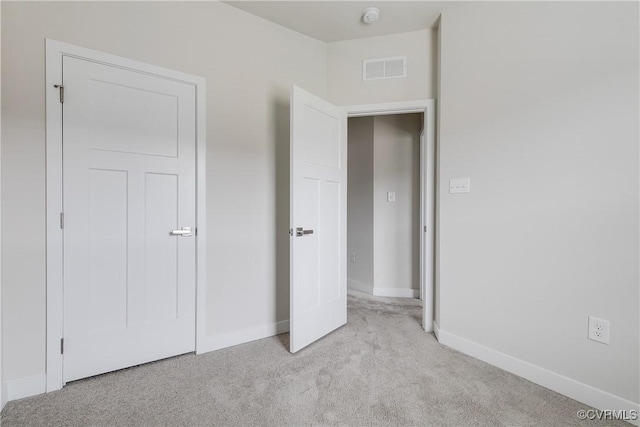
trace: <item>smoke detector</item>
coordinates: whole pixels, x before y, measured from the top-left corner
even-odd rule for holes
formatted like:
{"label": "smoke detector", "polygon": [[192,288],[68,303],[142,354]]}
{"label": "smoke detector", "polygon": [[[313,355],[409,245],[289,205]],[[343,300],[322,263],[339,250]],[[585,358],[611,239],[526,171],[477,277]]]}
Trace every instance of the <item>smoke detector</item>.
{"label": "smoke detector", "polygon": [[375,22],[379,19],[380,15],[380,12],[378,8],[372,7],[365,9],[365,10],[362,17],[363,22],[367,24],[371,24]]}

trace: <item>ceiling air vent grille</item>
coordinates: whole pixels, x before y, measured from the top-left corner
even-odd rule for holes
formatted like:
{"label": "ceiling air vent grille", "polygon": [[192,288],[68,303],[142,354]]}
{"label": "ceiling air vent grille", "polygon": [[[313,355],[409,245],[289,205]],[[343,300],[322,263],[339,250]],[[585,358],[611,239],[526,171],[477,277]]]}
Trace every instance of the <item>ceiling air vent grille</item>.
{"label": "ceiling air vent grille", "polygon": [[365,60],[363,62],[363,81],[393,78],[406,77],[406,57],[393,57],[387,58]]}

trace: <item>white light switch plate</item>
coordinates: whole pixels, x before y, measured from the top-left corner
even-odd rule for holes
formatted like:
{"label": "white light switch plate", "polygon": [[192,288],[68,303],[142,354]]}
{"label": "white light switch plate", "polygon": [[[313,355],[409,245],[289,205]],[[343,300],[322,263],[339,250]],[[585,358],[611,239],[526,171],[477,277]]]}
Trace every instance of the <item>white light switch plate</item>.
{"label": "white light switch plate", "polygon": [[396,193],[394,192],[387,192],[387,202],[395,202],[396,200]]}
{"label": "white light switch plate", "polygon": [[450,179],[450,183],[449,194],[467,193],[471,192],[470,191],[470,178],[458,178],[454,179]]}

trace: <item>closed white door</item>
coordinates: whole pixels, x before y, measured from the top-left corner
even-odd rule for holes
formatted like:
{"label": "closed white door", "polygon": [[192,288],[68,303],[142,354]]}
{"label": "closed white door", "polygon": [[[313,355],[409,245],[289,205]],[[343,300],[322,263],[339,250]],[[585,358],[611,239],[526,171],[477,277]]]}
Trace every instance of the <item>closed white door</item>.
{"label": "closed white door", "polygon": [[291,233],[290,332],[290,351],[295,352],[345,324],[347,319],[346,278],[347,148],[347,117],[344,111],[301,89],[293,86],[291,100],[291,174]]}
{"label": "closed white door", "polygon": [[195,227],[195,169],[196,111],[195,86],[137,71],[66,56],[63,60],[64,99],[63,108],[64,302],[64,332],[63,375],[65,382],[192,351],[195,347],[195,237],[181,227]]}

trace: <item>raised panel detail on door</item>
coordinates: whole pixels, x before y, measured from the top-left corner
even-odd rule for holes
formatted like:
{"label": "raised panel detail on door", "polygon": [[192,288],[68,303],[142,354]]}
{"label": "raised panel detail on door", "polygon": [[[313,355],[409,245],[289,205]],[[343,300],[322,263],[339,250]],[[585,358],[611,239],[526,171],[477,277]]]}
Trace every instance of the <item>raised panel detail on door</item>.
{"label": "raised panel detail on door", "polygon": [[175,236],[171,231],[185,227],[195,227],[195,180],[196,108],[195,87],[191,84],[96,62],[65,56],[63,60],[65,99],[63,107],[63,206],[65,215],[63,264],[64,274],[64,331],[63,380],[69,381],[189,352],[195,351],[195,236]]}
{"label": "raised panel detail on door", "polygon": [[177,278],[177,265],[176,260],[178,255],[177,238],[167,238],[167,230],[176,229],[178,224],[178,184],[176,175],[151,174],[147,173],[145,177],[146,186],[145,197],[146,254],[145,265],[154,267],[146,270],[145,283],[146,322],[152,321],[177,318],[177,308],[178,285]]}
{"label": "raised panel detail on door", "polygon": [[308,130],[301,139],[300,143],[302,151],[302,158],[305,162],[335,168],[341,168],[341,151],[340,140],[341,124],[339,119],[325,112],[310,105],[306,105],[301,111],[299,119],[300,125],[305,126]]}
{"label": "raised panel detail on door", "polygon": [[91,332],[120,329],[127,327],[127,188],[128,180],[126,171],[102,170],[91,169],[89,173],[88,252],[89,265],[87,314],[90,319]]}
{"label": "raised panel detail on door", "polygon": [[319,290],[321,302],[331,302],[339,299],[343,293],[341,276],[343,272],[341,268],[342,259],[345,255],[341,246],[341,233],[346,232],[341,221],[341,196],[342,185],[338,182],[327,181],[322,183],[320,195],[321,201],[320,205],[319,248],[319,261],[320,283],[324,284]]}
{"label": "raised panel detail on door", "polygon": [[173,157],[177,157],[178,141],[178,97],[173,94],[157,92],[151,89],[125,85],[117,82],[92,79],[87,84],[87,96],[104,101],[88,103],[89,130],[91,129],[89,141],[93,149]]}
{"label": "raised panel detail on door", "polygon": [[320,284],[319,275],[320,264],[317,261],[319,254],[319,242],[317,233],[319,221],[317,216],[319,202],[321,181],[317,179],[305,177],[300,184],[301,188],[300,195],[301,198],[300,209],[305,211],[300,213],[305,219],[304,223],[299,225],[307,229],[314,230],[314,234],[308,235],[296,242],[300,251],[303,251],[307,256],[298,258],[298,267],[295,271],[301,276],[296,278],[298,282],[302,284],[301,293],[298,295],[302,310],[309,310],[318,307],[320,301],[319,288]]}

